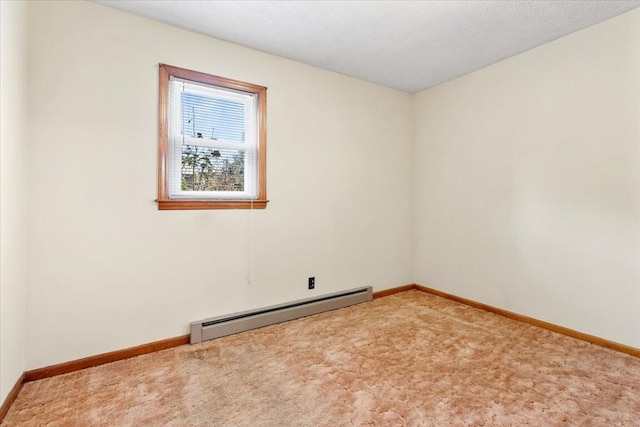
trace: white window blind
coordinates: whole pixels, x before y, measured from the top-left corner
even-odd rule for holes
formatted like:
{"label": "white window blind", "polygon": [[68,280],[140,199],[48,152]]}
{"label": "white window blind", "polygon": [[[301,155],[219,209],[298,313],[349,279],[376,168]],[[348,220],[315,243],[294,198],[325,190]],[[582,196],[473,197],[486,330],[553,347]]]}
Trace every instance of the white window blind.
{"label": "white window blind", "polygon": [[256,199],[258,195],[257,181],[258,171],[257,147],[258,143],[258,95],[181,79],[172,76],[169,84],[168,139],[168,176],[169,198],[174,199]]}

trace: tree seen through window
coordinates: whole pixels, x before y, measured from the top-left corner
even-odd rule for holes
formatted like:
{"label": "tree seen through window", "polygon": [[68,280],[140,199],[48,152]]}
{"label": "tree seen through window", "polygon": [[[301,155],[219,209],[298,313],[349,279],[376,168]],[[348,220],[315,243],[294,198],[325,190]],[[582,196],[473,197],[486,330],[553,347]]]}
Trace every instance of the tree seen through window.
{"label": "tree seen through window", "polygon": [[[206,146],[183,144],[182,149],[181,172],[181,190],[186,191],[244,191],[245,153],[239,150],[210,147]],[[186,136],[212,141],[233,142],[244,142],[245,122],[245,106],[241,103],[223,99],[218,99],[191,93],[183,92],[181,96],[181,133]]]}

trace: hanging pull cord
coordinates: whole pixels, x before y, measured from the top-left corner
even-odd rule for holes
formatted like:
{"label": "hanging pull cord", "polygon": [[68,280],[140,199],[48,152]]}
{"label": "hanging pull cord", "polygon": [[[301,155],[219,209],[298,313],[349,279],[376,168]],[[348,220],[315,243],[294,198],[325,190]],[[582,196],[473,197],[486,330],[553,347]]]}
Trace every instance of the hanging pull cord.
{"label": "hanging pull cord", "polygon": [[253,198],[250,201],[249,223],[248,252],[248,257],[247,266],[248,270],[247,275],[247,285],[250,286],[253,281],[253,269],[254,259],[253,230],[254,226],[253,221],[253,209],[254,211],[253,202]]}

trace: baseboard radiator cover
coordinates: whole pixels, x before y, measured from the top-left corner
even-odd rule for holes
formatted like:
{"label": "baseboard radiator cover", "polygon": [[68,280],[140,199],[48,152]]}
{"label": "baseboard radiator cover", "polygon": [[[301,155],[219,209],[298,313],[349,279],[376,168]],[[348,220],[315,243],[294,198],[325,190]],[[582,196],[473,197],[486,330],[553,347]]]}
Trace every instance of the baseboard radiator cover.
{"label": "baseboard radiator cover", "polygon": [[372,287],[362,287],[321,296],[257,309],[233,314],[215,317],[190,323],[190,342],[193,344],[241,332],[291,320],[370,301],[372,300]]}

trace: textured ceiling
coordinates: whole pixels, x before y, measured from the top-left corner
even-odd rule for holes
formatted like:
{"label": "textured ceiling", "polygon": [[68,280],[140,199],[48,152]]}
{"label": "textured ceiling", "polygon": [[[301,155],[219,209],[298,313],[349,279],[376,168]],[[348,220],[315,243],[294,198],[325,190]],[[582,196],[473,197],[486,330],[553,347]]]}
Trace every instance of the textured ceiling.
{"label": "textured ceiling", "polygon": [[96,0],[101,4],[304,63],[411,93],[423,90],[468,73],[640,6],[640,0],[626,1],[327,1],[254,1]]}

